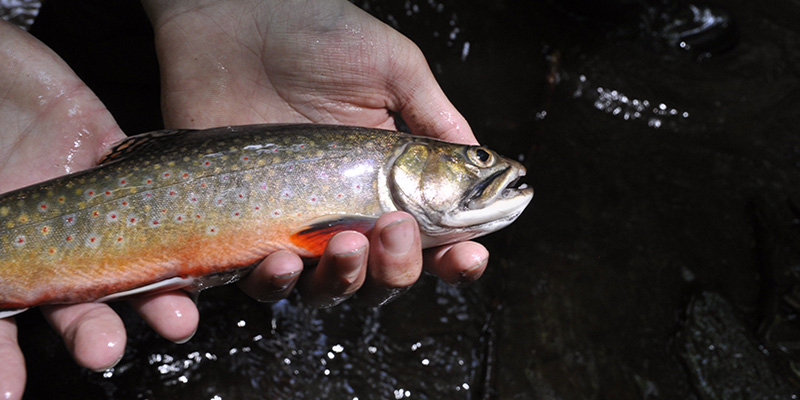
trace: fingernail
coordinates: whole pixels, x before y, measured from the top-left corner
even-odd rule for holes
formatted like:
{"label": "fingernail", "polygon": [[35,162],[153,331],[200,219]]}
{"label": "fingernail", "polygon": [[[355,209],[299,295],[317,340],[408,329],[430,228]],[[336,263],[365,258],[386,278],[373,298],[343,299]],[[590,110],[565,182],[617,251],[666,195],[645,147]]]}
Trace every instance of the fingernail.
{"label": "fingernail", "polygon": [[271,282],[275,288],[275,292],[283,292],[295,283],[295,278],[303,271],[299,270],[284,274],[279,274],[273,275]]}
{"label": "fingernail", "polygon": [[483,269],[488,263],[488,258],[484,258],[477,263],[473,266],[461,272],[458,279],[456,286],[463,286],[471,283],[475,281],[479,278],[482,273]]}
{"label": "fingernail", "polygon": [[177,344],[184,344],[191,340],[196,333],[198,331],[195,329],[189,336],[183,339],[174,340],[173,342]]}
{"label": "fingernail", "polygon": [[387,226],[381,231],[380,238],[384,248],[392,255],[401,255],[407,253],[411,248],[413,244],[414,227],[410,219],[405,218],[392,223]]}
{"label": "fingernail", "polygon": [[124,353],[123,353],[112,363],[108,366],[95,369],[93,369],[94,372],[101,373],[109,370],[113,368],[120,362],[124,355]]}
{"label": "fingernail", "polygon": [[366,263],[366,252],[367,246],[365,245],[353,251],[334,255],[338,266],[344,266],[349,270],[339,272],[343,273],[345,278],[349,281],[357,279],[361,273],[361,269]]}

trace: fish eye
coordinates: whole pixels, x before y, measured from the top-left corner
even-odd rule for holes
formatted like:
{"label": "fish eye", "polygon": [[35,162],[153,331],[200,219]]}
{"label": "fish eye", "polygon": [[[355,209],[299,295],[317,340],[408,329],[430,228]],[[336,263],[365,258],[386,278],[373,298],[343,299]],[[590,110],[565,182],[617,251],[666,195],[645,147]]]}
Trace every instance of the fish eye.
{"label": "fish eye", "polygon": [[494,158],[492,153],[481,147],[477,147],[475,148],[470,148],[468,152],[468,156],[471,162],[476,165],[482,167],[486,167],[490,166],[494,164]]}

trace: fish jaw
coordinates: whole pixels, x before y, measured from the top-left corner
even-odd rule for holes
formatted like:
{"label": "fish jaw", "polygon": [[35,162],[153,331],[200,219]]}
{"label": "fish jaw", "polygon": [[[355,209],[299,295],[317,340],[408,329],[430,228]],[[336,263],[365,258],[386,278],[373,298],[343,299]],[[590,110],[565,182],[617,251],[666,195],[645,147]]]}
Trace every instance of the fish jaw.
{"label": "fish jaw", "polygon": [[465,210],[447,215],[442,219],[441,224],[451,228],[435,233],[423,234],[422,241],[423,247],[427,248],[477,238],[501,230],[515,221],[522,213],[532,200],[534,193],[533,188],[522,185],[519,189],[512,188],[504,189],[500,197],[496,199],[490,206],[474,210]]}
{"label": "fish jaw", "polygon": [[516,188],[512,186],[519,180],[526,175],[526,170],[521,164],[507,160],[510,165],[506,169],[475,185],[471,194],[463,199],[461,206],[445,214],[440,221],[440,225],[451,228],[469,228],[479,230],[486,234],[503,228],[513,222],[524,210],[533,198],[533,189],[524,184]]}

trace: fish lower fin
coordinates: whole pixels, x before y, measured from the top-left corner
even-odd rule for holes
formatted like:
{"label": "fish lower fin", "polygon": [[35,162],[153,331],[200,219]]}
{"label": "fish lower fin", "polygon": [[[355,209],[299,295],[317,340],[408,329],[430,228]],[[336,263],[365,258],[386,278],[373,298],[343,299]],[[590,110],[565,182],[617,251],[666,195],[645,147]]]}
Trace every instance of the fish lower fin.
{"label": "fish lower fin", "polygon": [[191,286],[195,279],[196,278],[174,277],[133,289],[115,293],[108,295],[96,300],[96,302],[104,302],[130,296],[146,293],[157,293],[180,289]]}
{"label": "fish lower fin", "polygon": [[365,234],[371,230],[377,219],[376,217],[358,216],[343,216],[336,215],[322,217],[314,220],[308,226],[289,237],[292,242],[299,247],[307,250],[317,257],[321,256],[329,240],[336,234],[343,231],[356,231]]}
{"label": "fish lower fin", "polygon": [[0,311],[0,319],[2,319],[10,317],[21,313],[27,310],[29,308],[23,308],[19,309],[15,309],[5,310]]}

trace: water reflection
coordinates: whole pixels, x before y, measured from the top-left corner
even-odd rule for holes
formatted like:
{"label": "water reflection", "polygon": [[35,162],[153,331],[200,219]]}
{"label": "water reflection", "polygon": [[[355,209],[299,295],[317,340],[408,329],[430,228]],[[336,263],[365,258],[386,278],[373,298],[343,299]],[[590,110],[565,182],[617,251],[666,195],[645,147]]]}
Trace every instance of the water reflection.
{"label": "water reflection", "polygon": [[578,84],[573,94],[574,98],[582,98],[593,102],[594,108],[624,120],[644,120],[650,128],[660,128],[665,122],[679,123],[689,117],[689,111],[679,110],[662,102],[651,102],[650,100],[631,97],[617,90],[594,85],[587,79],[586,75],[581,74],[578,78]]}

